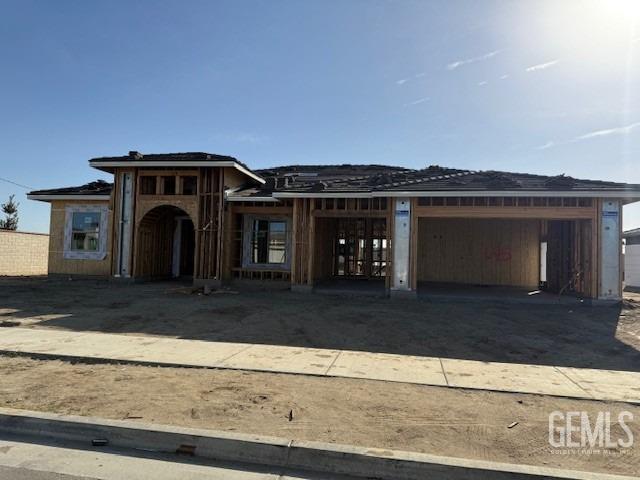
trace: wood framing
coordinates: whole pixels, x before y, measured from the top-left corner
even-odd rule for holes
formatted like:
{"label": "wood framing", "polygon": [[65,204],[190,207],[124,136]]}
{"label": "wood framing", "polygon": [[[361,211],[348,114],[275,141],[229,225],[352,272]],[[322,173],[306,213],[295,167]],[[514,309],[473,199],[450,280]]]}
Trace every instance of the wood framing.
{"label": "wood framing", "polygon": [[295,199],[293,205],[292,253],[291,276],[291,281],[293,285],[304,285],[311,286],[313,282],[310,276],[308,259],[311,255],[310,244],[310,239],[311,199]]}
{"label": "wood framing", "polygon": [[[215,286],[236,280],[284,281],[305,291],[324,281],[383,278],[387,292],[417,293],[422,282],[433,282],[538,288],[596,299],[615,300],[620,296],[622,278],[621,237],[622,205],[640,200],[640,185],[574,179],[563,175],[547,176],[501,172],[460,170],[434,166],[418,170],[380,165],[298,165],[254,171],[232,157],[199,152],[145,155],[133,151],[124,156],[92,159],[89,164],[114,175],[114,185],[99,181],[76,187],[30,192],[29,198],[52,202],[50,272],[158,278],[179,273],[173,266],[193,249],[193,282]],[[71,204],[106,204],[107,226],[98,239],[109,238],[107,251],[62,254],[69,248],[69,220],[64,212]]]}
{"label": "wood framing", "polygon": [[111,269],[111,250],[109,246],[111,242],[112,228],[111,214],[108,220],[108,230],[103,234],[108,235],[108,252],[104,259],[87,261],[80,259],[69,259],[64,257],[65,245],[65,225],[67,221],[67,207],[78,205],[93,205],[101,207],[107,205],[111,213],[111,205],[107,197],[104,201],[88,200],[60,200],[51,202],[48,268],[51,273],[73,276],[85,276],[89,277],[100,276],[109,276]]}

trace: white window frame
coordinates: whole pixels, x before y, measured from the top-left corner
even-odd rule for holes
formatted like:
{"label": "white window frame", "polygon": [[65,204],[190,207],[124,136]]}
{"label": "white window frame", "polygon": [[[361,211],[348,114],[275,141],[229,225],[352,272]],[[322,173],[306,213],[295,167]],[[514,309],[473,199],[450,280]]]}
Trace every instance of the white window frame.
{"label": "white window frame", "polygon": [[[290,270],[291,260],[291,218],[284,215],[243,215],[243,268],[248,268],[270,270]],[[253,229],[254,221],[262,220],[272,222],[286,222],[285,263],[253,263],[252,247]]]}
{"label": "white window frame", "polygon": [[[108,219],[108,205],[87,204],[85,205],[67,205],[65,208],[65,220],[64,249],[63,258],[68,259],[97,260],[105,260],[107,253]],[[88,251],[72,250],[73,224],[73,217],[74,213],[82,213],[84,212],[99,213],[100,217],[98,237],[98,251]]]}

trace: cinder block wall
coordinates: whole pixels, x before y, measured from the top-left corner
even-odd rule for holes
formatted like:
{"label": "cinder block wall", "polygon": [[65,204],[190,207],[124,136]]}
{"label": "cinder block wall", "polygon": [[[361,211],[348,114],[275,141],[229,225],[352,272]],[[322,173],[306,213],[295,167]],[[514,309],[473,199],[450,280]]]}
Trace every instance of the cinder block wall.
{"label": "cinder block wall", "polygon": [[39,275],[46,275],[48,267],[48,257],[49,235],[45,234],[0,230],[0,276],[16,276]]}

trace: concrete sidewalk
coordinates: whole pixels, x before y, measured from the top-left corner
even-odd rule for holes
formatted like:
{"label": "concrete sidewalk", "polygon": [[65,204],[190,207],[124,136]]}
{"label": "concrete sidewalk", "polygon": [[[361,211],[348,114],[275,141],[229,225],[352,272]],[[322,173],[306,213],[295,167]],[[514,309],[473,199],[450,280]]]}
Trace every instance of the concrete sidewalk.
{"label": "concrete sidewalk", "polygon": [[163,365],[216,368],[367,379],[461,388],[550,395],[567,397],[640,403],[640,373],[553,366],[488,362],[432,357],[419,357],[378,353],[253,344],[229,343],[129,335],[19,328],[1,329],[0,340],[0,351],[70,357],[134,362]]}

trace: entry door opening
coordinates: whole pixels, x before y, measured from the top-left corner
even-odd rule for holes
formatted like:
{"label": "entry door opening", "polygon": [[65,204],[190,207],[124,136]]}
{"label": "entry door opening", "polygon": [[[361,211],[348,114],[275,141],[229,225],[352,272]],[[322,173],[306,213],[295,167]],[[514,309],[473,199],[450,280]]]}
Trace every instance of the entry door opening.
{"label": "entry door opening", "polygon": [[338,220],[335,242],[334,265],[334,276],[341,277],[367,278],[374,277],[384,277],[386,273],[387,257],[386,219],[356,219],[346,218]]}
{"label": "entry door opening", "polygon": [[187,213],[176,207],[168,205],[163,205],[154,208],[146,213],[136,228],[135,241],[134,276],[143,279],[164,279],[182,276],[193,276],[194,270],[195,236],[194,225]]}

